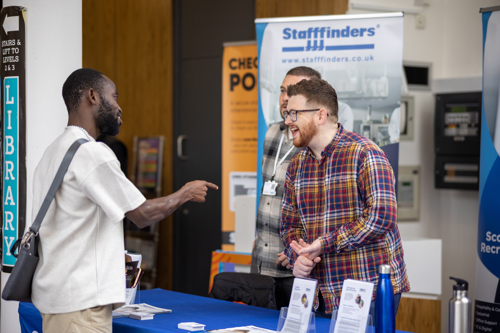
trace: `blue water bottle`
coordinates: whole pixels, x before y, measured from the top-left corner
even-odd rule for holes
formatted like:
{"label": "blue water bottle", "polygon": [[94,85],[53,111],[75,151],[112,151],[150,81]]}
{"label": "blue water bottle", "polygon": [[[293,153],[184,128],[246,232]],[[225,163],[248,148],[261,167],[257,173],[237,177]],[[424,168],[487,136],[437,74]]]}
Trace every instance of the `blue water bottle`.
{"label": "blue water bottle", "polygon": [[379,277],[375,302],[375,333],[395,333],[395,320],[394,297],[394,293],[390,277],[391,267],[385,264],[379,266]]}

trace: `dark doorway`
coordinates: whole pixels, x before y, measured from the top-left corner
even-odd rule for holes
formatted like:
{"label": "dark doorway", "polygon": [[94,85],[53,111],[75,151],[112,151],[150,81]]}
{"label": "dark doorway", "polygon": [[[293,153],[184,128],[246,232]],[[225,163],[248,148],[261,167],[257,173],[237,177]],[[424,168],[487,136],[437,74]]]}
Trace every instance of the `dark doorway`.
{"label": "dark doorway", "polygon": [[[175,190],[179,189],[188,181],[199,179],[206,180],[221,185],[221,114],[222,58],[224,42],[255,40],[255,0],[219,0],[215,1],[197,0],[174,0],[174,24],[175,48],[174,67],[174,135],[177,143],[174,166]],[[210,191],[205,204],[187,203],[174,214],[174,290],[197,295],[207,295],[208,291],[211,257],[213,251],[221,248],[221,191]]]}

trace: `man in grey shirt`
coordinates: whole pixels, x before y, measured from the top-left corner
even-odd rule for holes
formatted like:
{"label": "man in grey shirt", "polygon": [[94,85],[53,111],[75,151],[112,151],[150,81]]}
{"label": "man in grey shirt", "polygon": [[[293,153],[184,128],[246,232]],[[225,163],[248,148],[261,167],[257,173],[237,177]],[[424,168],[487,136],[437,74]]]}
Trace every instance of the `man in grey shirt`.
{"label": "man in grey shirt", "polygon": [[[294,277],[289,265],[280,236],[281,207],[286,171],[289,164],[293,157],[300,149],[293,147],[293,139],[284,121],[270,126],[265,137],[262,164],[263,190],[260,199],[257,216],[256,227],[256,237],[252,255],[251,272],[273,277],[276,282],[276,303],[278,309],[288,306]],[[321,78],[321,74],[312,68],[301,66],[290,69],[282,82],[280,89],[279,105],[281,117],[287,108],[288,98],[286,91],[288,86],[296,83],[304,79]],[[271,186],[272,182],[278,184],[274,191],[266,191],[267,186]]]}

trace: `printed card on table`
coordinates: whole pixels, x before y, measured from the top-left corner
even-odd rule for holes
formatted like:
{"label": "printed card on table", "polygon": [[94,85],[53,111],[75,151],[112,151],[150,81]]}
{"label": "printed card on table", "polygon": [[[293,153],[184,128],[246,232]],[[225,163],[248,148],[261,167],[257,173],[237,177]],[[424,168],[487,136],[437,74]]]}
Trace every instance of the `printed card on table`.
{"label": "printed card on table", "polygon": [[287,316],[282,332],[297,333],[305,333],[307,332],[314,301],[315,293],[317,285],[317,280],[300,278],[295,278],[294,280],[291,297],[288,309]]}
{"label": "printed card on table", "polygon": [[365,333],[374,286],[373,283],[355,280],[346,279],[343,285],[340,303],[338,311],[336,324],[334,333]]}

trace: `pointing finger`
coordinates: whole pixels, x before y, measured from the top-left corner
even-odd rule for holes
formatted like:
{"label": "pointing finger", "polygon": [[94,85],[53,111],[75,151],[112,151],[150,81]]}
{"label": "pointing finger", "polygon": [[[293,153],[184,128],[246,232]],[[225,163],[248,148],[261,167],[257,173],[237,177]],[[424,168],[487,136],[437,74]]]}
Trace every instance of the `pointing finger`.
{"label": "pointing finger", "polygon": [[207,187],[215,190],[218,190],[219,188],[218,186],[212,183],[208,182],[206,182]]}

